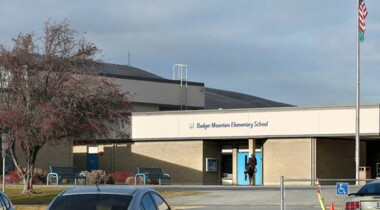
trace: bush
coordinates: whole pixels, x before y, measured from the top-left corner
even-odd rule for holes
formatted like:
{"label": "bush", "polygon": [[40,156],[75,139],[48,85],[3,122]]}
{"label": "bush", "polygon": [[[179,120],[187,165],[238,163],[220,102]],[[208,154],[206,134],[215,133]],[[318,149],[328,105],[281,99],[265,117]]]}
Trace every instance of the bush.
{"label": "bush", "polygon": [[129,172],[117,171],[119,172],[115,172],[111,174],[113,179],[115,183],[124,183],[122,184],[126,183],[126,179],[129,177],[134,176],[134,173],[130,172]]}
{"label": "bush", "polygon": [[90,172],[88,171],[82,171],[86,176],[87,185],[88,184],[97,184],[95,183],[101,184],[105,183],[105,180],[106,176],[107,176],[105,171],[101,170],[94,170]]}
{"label": "bush", "polygon": [[[135,183],[135,177],[133,176],[129,176],[131,177],[127,177],[125,180],[125,184],[132,185],[136,184]],[[140,181],[141,183],[141,178],[139,176],[138,181]]]}
{"label": "bush", "polygon": [[[34,184],[44,184],[46,181],[47,172],[39,168],[35,168],[37,169],[34,169],[34,174],[32,178],[33,185]],[[5,180],[6,183],[17,184],[21,183],[22,179],[18,174],[16,170],[6,173]],[[2,182],[2,179],[1,180]]]}
{"label": "bush", "polygon": [[33,184],[36,184],[41,185],[45,183],[45,180],[40,178],[41,177],[33,176],[32,180]]}
{"label": "bush", "polygon": [[5,177],[5,181],[6,183],[17,184],[21,182],[21,178],[16,171],[10,171]]}
{"label": "bush", "polygon": [[46,183],[47,172],[43,170],[40,168],[35,168],[34,170],[33,183],[36,184],[42,184]]}
{"label": "bush", "polygon": [[104,183],[107,184],[115,184],[112,174],[108,174],[105,178]]}

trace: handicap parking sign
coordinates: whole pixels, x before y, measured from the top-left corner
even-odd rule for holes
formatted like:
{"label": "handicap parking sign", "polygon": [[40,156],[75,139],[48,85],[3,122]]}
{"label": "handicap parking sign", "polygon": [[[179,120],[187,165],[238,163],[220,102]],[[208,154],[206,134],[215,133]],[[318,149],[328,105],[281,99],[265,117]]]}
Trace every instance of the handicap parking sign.
{"label": "handicap parking sign", "polygon": [[336,194],[339,195],[348,195],[349,193],[349,184],[347,183],[337,183],[336,186]]}

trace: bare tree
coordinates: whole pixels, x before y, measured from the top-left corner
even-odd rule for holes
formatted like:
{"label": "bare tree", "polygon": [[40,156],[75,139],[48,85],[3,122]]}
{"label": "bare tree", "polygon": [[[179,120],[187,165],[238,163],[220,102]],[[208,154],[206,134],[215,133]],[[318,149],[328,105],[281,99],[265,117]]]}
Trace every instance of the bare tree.
{"label": "bare tree", "polygon": [[[118,86],[114,84],[110,78],[101,77],[98,70],[103,65],[96,57],[99,51],[95,45],[86,41],[83,37],[78,39],[75,38],[76,32],[69,27],[68,20],[62,22],[58,23],[45,22],[44,38],[34,40],[34,34],[21,34],[11,40],[13,44],[10,48],[0,44],[0,127],[8,132],[10,152],[15,166],[23,182],[23,193],[34,193],[32,179],[37,155],[40,149],[48,142],[59,142],[70,139],[79,139],[84,136],[102,136],[106,137],[111,134],[120,136],[125,135],[120,128],[124,123],[129,123],[130,104],[128,100],[128,93],[121,92]],[[21,148],[22,155],[18,156],[15,148]]]}

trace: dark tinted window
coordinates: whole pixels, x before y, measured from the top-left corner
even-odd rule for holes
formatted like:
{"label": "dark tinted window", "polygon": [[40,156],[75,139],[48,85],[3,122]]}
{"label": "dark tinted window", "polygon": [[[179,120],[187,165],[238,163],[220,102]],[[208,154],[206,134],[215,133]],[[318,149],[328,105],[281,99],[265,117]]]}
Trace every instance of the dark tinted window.
{"label": "dark tinted window", "polygon": [[10,208],[11,204],[10,200],[6,197],[4,196],[2,196],[2,198],[7,209]]}
{"label": "dark tinted window", "polygon": [[6,210],[7,207],[6,206],[4,203],[4,201],[2,197],[3,197],[1,194],[0,199],[0,210]]}
{"label": "dark tinted window", "polygon": [[163,198],[156,193],[152,193],[152,196],[157,205],[158,209],[161,210],[168,210],[170,209],[166,202],[163,199]]}
{"label": "dark tinted window", "polygon": [[50,208],[52,210],[69,210],[67,209],[74,210],[118,210],[127,209],[133,196],[122,195],[104,194],[84,194],[82,195],[75,195],[59,196],[54,202]]}
{"label": "dark tinted window", "polygon": [[141,201],[141,203],[143,206],[145,210],[156,210],[156,208],[154,202],[149,194],[148,193],[144,195]]}
{"label": "dark tinted window", "polygon": [[380,182],[376,182],[374,183],[370,183],[362,187],[357,193],[360,194],[380,194]]}

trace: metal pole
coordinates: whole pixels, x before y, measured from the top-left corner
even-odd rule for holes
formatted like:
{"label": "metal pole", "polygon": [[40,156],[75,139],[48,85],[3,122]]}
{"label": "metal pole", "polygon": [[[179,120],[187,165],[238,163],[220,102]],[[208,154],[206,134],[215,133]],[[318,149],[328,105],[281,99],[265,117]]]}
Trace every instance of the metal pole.
{"label": "metal pole", "polygon": [[5,190],[5,158],[6,154],[5,156],[6,150],[4,149],[2,149],[3,166],[2,168],[3,172],[2,170],[2,178],[3,176],[2,183],[2,191],[4,194]]}
{"label": "metal pole", "polygon": [[[358,178],[359,180],[359,171],[360,151],[360,52],[359,31],[359,11],[358,13],[357,34],[357,75],[356,80],[357,78],[356,85],[356,125],[355,146],[355,170],[356,176],[357,182],[356,180],[356,185],[360,184],[359,183]],[[359,8],[359,0],[357,2],[358,7],[356,8]]]}
{"label": "metal pole", "polygon": [[5,192],[5,165],[6,151],[8,148],[8,133],[7,133],[3,131],[1,135],[2,141],[1,139],[2,145],[2,151],[3,165],[2,170],[3,168],[3,174],[2,172],[3,178],[3,184],[2,189],[3,187],[3,192]]}
{"label": "metal pole", "polygon": [[286,209],[284,207],[284,199],[285,195],[284,188],[284,176],[281,176],[280,179],[280,190],[281,194],[280,203],[281,207],[279,208],[282,210]]}

